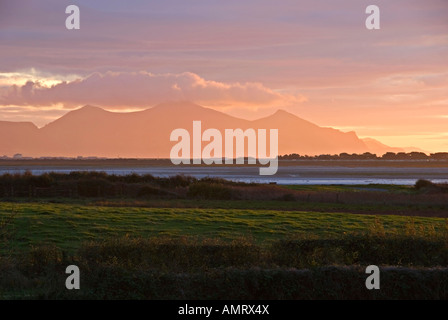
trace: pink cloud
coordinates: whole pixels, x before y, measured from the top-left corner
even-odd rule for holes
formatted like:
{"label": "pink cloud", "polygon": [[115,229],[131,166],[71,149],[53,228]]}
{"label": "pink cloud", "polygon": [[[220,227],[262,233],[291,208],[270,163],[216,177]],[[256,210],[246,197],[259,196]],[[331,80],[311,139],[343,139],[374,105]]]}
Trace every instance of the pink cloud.
{"label": "pink cloud", "polygon": [[66,81],[50,87],[46,87],[37,82],[29,81],[23,86],[13,85],[0,92],[0,105],[21,105],[44,106],[62,104],[68,108],[87,104],[91,104],[113,108],[144,108],[168,100],[187,100],[208,105],[219,106],[239,105],[246,106],[271,106],[275,104],[282,104],[299,103],[305,101],[304,96],[280,93],[264,86],[260,83],[249,82],[245,83],[226,83],[207,80],[196,74],[188,72],[177,74],[155,74],[147,72],[108,72],[103,74],[95,73],[85,78],[68,82]]}

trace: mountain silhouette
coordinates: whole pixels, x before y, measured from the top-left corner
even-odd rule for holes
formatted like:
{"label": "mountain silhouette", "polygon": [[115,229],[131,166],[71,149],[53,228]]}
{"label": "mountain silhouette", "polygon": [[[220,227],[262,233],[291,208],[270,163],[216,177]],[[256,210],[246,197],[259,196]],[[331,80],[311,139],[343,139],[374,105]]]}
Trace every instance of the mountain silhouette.
{"label": "mountain silhouette", "polygon": [[30,152],[34,151],[33,146],[37,144],[37,139],[39,139],[39,130],[37,126],[30,122],[18,122],[0,121],[0,154],[11,155],[18,153],[25,152]]}
{"label": "mountain silhouette", "polygon": [[[86,106],[68,113],[56,120],[39,129],[32,123],[0,121],[0,133],[3,137],[0,141],[0,155],[12,155],[16,153],[34,157],[49,156],[73,157],[80,156],[93,156],[113,158],[168,158],[172,147],[177,142],[170,142],[171,131],[178,128],[184,128],[192,134],[192,124],[194,120],[201,120],[203,129],[214,128],[220,130],[224,138],[224,129],[279,129],[279,154],[297,153],[304,155],[374,152],[380,154],[390,151],[397,151],[397,148],[391,148],[372,139],[359,139],[354,131],[345,133],[335,129],[321,127],[285,111],[280,110],[267,117],[251,121],[234,117],[218,111],[200,106],[190,102],[167,102],[143,111],[122,113],[110,112],[94,106]],[[208,142],[202,142],[204,147]]]}

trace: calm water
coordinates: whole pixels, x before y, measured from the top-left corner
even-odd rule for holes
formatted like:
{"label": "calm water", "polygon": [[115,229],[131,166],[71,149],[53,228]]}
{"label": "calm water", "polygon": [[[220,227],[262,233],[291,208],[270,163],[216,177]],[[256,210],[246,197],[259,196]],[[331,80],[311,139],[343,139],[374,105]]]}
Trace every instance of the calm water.
{"label": "calm water", "polygon": [[137,167],[85,166],[72,166],[68,167],[62,166],[19,166],[15,167],[7,166],[0,166],[0,174],[7,173],[21,173],[28,170],[35,174],[50,172],[68,173],[72,171],[104,171],[110,174],[123,175],[132,173],[141,174],[150,174],[160,177],[166,177],[181,174],[192,176],[197,178],[210,177],[217,177],[235,181],[264,183],[275,182],[279,184],[318,184],[322,185],[335,184],[353,185],[384,184],[413,185],[419,179],[426,179],[440,183],[448,183],[448,168],[389,167],[354,167],[332,166],[305,166],[301,165],[280,167],[277,173],[272,176],[260,176],[258,167],[188,167],[166,166]]}

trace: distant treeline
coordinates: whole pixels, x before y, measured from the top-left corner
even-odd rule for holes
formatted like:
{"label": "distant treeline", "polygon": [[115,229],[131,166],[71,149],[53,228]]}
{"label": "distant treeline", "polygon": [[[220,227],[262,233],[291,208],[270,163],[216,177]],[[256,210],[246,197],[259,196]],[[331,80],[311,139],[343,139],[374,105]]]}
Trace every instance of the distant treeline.
{"label": "distant treeline", "polygon": [[387,152],[381,156],[368,152],[361,154],[356,154],[342,153],[334,155],[327,154],[314,156],[300,155],[295,153],[278,156],[280,160],[345,160],[429,160],[444,161],[448,161],[448,152],[443,152],[433,153],[429,155],[422,152],[408,152],[410,153],[402,152],[395,153],[393,152]]}
{"label": "distant treeline", "polygon": [[[165,158],[110,158],[82,157],[73,158],[63,157],[43,157],[39,158],[16,156],[11,158],[6,156],[0,157],[0,163],[7,166],[30,165],[83,165],[87,166],[103,164],[114,165],[131,165],[142,166],[153,165],[157,166],[172,165],[171,159]],[[368,152],[360,154],[355,153],[351,154],[345,152],[338,154],[324,154],[311,156],[309,155],[302,155],[295,153],[280,155],[278,156],[279,160],[423,160],[448,161],[448,152],[440,152],[428,154],[421,152],[397,152],[399,153],[390,152],[380,155]],[[244,163],[247,164],[249,157],[244,157]],[[222,158],[222,163],[225,164],[226,158]],[[237,161],[234,157],[233,161]]]}

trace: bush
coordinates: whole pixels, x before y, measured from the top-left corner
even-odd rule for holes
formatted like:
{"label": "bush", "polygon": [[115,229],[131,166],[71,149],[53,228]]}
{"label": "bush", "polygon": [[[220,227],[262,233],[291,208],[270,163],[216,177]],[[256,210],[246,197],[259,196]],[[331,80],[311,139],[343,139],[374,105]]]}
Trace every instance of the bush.
{"label": "bush", "polygon": [[45,271],[53,270],[58,267],[60,267],[65,259],[65,255],[62,250],[61,250],[54,245],[40,245],[42,246],[32,247],[31,250],[26,255],[21,258],[20,268],[29,274],[36,274],[42,273]]}
{"label": "bush", "polygon": [[[11,297],[23,298],[23,293],[32,293],[28,298],[72,299],[260,299],[270,300],[275,299],[448,299],[448,249],[444,240],[378,237],[370,236],[348,236],[338,239],[287,239],[276,242],[271,246],[256,245],[252,240],[243,238],[230,242],[218,239],[178,238],[122,238],[86,243],[69,259],[66,254],[55,246],[44,246],[32,248],[30,252],[8,259],[0,257],[0,298]],[[63,284],[66,278],[65,267],[75,263],[82,271],[82,290],[67,290]],[[381,270],[381,290],[366,290],[364,283],[366,278],[365,267],[371,264],[377,264]],[[387,267],[391,265],[405,263],[406,267]],[[347,268],[346,264],[356,264]],[[421,268],[428,265],[432,268]]]}
{"label": "bush", "polygon": [[213,183],[211,184],[202,182],[198,182],[190,186],[187,193],[187,197],[192,198],[198,199],[215,200],[231,200],[232,196],[231,188],[227,186],[220,184]]}
{"label": "bush", "polygon": [[113,185],[105,179],[83,179],[77,182],[78,196],[93,197],[97,197],[109,195],[114,195]]}
{"label": "bush", "polygon": [[130,269],[138,269],[145,268],[175,272],[182,272],[234,266],[244,266],[259,265],[261,248],[250,241],[242,239],[228,243],[215,239],[200,240],[186,237],[187,238],[151,238],[147,239],[139,238],[122,238],[101,242],[93,242],[84,244],[78,252],[77,258],[85,263],[95,267],[99,265],[112,265]]}
{"label": "bush", "polygon": [[425,188],[431,187],[435,187],[435,184],[434,184],[430,181],[423,179],[419,179],[415,184],[415,188],[418,190]]}
{"label": "bush", "polygon": [[296,198],[293,194],[289,193],[283,195],[278,198],[277,199],[277,200],[282,201],[295,201],[296,199]]}
{"label": "bush", "polygon": [[175,175],[177,176],[173,176],[166,178],[159,178],[158,181],[159,185],[165,187],[186,187],[192,184],[193,183],[197,182],[197,179],[193,177],[189,176],[179,175]]}
{"label": "bush", "polygon": [[162,196],[167,194],[168,193],[160,189],[150,186],[142,186],[138,191],[138,192],[137,196],[140,197]]}

